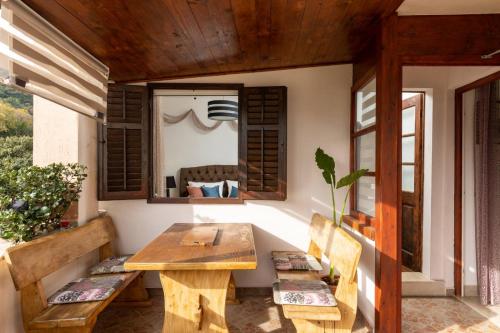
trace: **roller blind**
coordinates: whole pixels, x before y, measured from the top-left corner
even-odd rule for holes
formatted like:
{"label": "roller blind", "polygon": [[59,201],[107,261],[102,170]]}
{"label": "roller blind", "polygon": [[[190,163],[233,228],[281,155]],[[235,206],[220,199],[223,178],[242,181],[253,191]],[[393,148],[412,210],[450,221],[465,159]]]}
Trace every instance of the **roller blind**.
{"label": "roller blind", "polygon": [[110,69],[92,56],[19,0],[2,0],[0,10],[0,76],[4,84],[16,86],[30,93],[50,100],[82,114],[100,119],[106,118],[107,83]]}

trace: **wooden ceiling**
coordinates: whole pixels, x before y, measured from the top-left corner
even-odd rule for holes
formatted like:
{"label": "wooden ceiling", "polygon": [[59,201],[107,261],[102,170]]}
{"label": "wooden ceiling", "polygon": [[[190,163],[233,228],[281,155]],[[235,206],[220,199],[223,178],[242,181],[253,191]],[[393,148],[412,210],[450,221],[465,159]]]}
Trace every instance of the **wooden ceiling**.
{"label": "wooden ceiling", "polygon": [[96,57],[110,67],[110,79],[117,81],[134,81],[177,78],[182,77],[299,67],[352,62],[374,36],[378,21],[396,10],[404,0],[198,0],[23,0],[29,6]]}

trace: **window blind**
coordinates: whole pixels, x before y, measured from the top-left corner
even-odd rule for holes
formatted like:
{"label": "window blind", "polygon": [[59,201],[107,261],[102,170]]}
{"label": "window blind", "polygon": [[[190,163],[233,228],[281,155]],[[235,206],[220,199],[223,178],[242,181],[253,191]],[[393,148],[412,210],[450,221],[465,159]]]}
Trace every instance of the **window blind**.
{"label": "window blind", "polygon": [[287,87],[279,86],[275,87],[244,87],[243,94],[241,124],[239,132],[241,144],[239,151],[240,189],[244,199],[281,200],[286,200],[286,193],[287,178],[286,173],[287,161],[286,157],[287,103]]}
{"label": "window blind", "polygon": [[15,86],[30,93],[47,99],[88,116],[105,120],[109,69],[19,0],[2,0],[0,11],[0,76],[4,84]]}

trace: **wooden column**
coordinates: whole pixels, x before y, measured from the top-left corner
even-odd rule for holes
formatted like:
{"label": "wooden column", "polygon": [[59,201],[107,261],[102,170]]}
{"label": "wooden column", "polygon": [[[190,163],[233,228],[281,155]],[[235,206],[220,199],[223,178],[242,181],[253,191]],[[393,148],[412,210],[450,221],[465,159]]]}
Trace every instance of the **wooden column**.
{"label": "wooden column", "polygon": [[401,173],[400,169],[401,141],[401,112],[402,70],[397,51],[397,37],[396,32],[397,16],[393,15],[382,20],[377,53],[376,78],[377,131],[376,136],[376,232],[375,240],[376,246],[376,287],[375,296],[376,318],[376,332],[401,333]]}

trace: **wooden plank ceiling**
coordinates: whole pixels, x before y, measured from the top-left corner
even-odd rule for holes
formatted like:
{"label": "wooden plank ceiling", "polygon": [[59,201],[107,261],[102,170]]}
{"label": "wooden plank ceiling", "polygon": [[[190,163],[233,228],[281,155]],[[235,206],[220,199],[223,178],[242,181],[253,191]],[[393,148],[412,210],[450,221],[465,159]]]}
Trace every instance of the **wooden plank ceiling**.
{"label": "wooden plank ceiling", "polygon": [[352,62],[374,36],[378,21],[396,10],[403,0],[211,0],[24,0],[25,3],[104,63],[110,67],[110,79],[117,81],[138,81],[218,74]]}

